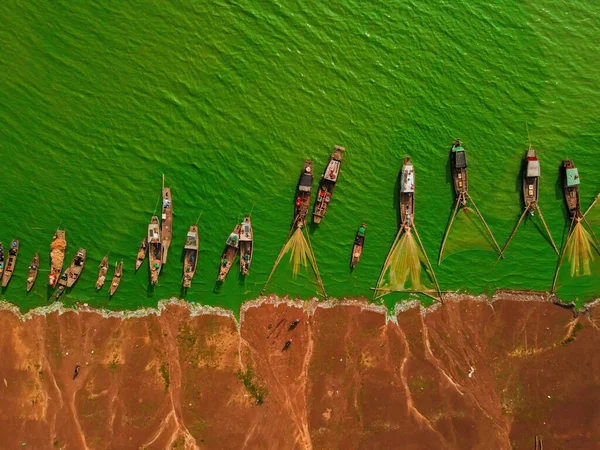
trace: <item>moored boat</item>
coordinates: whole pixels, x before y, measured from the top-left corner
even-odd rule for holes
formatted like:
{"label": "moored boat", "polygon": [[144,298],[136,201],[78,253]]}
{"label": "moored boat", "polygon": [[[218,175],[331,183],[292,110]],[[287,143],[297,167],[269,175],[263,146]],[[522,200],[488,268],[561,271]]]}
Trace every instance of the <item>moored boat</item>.
{"label": "moored boat", "polygon": [[243,276],[248,275],[252,260],[253,250],[253,233],[250,216],[246,216],[240,226],[239,250],[240,254],[240,270]]}
{"label": "moored boat", "polygon": [[413,226],[414,212],[414,199],[415,179],[414,168],[408,156],[403,161],[400,178],[400,209],[402,226],[407,230]]}
{"label": "moored boat", "polygon": [[120,284],[122,277],[123,265],[123,261],[122,261],[116,266],[109,293],[109,295],[112,297],[116,291]]}
{"label": "moored boat", "polygon": [[13,274],[17,259],[19,248],[19,240],[13,240],[9,249],[8,259],[6,267],[2,276],[2,286],[3,288],[7,286]]}
{"label": "moored boat", "polygon": [[325,214],[331,200],[339,175],[343,156],[344,148],[336,145],[321,179],[317,195],[313,212],[313,222],[317,224],[321,221]]}
{"label": "moored boat", "polygon": [[185,252],[184,257],[183,279],[182,283],[184,288],[189,288],[195,273],[197,265],[199,242],[199,234],[197,225],[192,225],[188,231],[184,248]]}
{"label": "moored boat", "polygon": [[162,254],[162,264],[166,264],[168,251],[171,243],[172,235],[172,219],[173,215],[171,199],[171,193],[170,188],[165,188],[164,183],[164,174],[163,176],[162,199],[162,210],[161,229],[160,236],[161,234]]}
{"label": "moored boat", "polygon": [[310,160],[306,160],[298,183],[295,207],[294,223],[296,224],[303,225],[306,221],[306,216],[307,216],[310,204],[310,199],[314,177],[313,162]]}
{"label": "moored boat", "polygon": [[36,281],[39,270],[39,255],[40,254],[36,253],[33,258],[29,266],[28,276],[27,281],[27,293],[31,290]]}
{"label": "moored boat", "polygon": [[239,236],[241,227],[240,224],[237,224],[233,231],[229,236],[226,241],[226,246],[224,251],[222,255],[219,272],[218,278],[218,282],[223,282],[225,278],[229,272],[238,253],[239,249]]}
{"label": "moored boat", "polygon": [[579,187],[580,179],[577,168],[573,164],[572,160],[563,160],[564,191],[566,203],[571,217],[574,217],[575,215],[580,213]]}
{"label": "moored boat", "polygon": [[148,236],[146,235],[143,240],[138,251],[137,257],[136,260],[136,266],[135,270],[138,271],[141,266],[146,258],[148,250]]}
{"label": "moored boat", "polygon": [[51,265],[49,276],[49,284],[51,287],[55,287],[60,276],[64,262],[65,251],[67,247],[66,234],[65,230],[56,230],[53,240],[50,246],[51,252],[50,251]]}
{"label": "moored boat", "polygon": [[0,277],[2,276],[4,271],[5,265],[5,257],[4,250],[2,242],[0,242]]}
{"label": "moored boat", "polygon": [[539,161],[536,155],[536,151],[531,148],[528,149],[526,159],[526,168],[523,177],[523,196],[526,209],[528,209],[532,216],[534,213],[534,208],[537,204],[539,194],[538,190],[539,178],[541,174],[540,165]]}
{"label": "moored boat", "polygon": [[353,246],[351,261],[350,268],[354,269],[358,263],[362,255],[364,245],[366,229],[366,224],[362,223],[357,232],[355,238]]}
{"label": "moored boat", "polygon": [[99,267],[99,271],[97,280],[96,285],[96,289],[99,290],[102,288],[105,282],[108,269],[109,265],[108,260],[108,253],[102,260]]}
{"label": "moored boat", "polygon": [[157,283],[162,265],[162,258],[163,254],[162,249],[160,229],[159,221],[157,216],[153,216],[148,227],[148,236],[147,234],[148,245],[149,267],[151,280],[151,284],[154,285]]}
{"label": "moored boat", "polygon": [[452,174],[456,196],[461,197],[463,205],[467,204],[465,195],[468,191],[467,167],[466,152],[459,138],[454,143],[451,150]]}
{"label": "moored boat", "polygon": [[72,288],[78,280],[83,270],[86,258],[86,249],[80,248],[77,252],[72,262],[59,279],[58,283],[57,298],[64,292],[66,288]]}

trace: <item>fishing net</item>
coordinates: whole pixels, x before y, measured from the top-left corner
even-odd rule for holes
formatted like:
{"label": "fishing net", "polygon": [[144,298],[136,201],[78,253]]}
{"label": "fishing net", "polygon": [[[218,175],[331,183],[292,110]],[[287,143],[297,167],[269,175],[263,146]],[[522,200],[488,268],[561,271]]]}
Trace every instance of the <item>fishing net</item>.
{"label": "fishing net", "polygon": [[591,275],[590,265],[595,259],[595,254],[599,251],[590,233],[586,230],[581,222],[577,222],[573,228],[572,232],[565,251],[565,258],[570,267],[570,277]]}
{"label": "fishing net", "polygon": [[450,228],[440,261],[458,253],[471,250],[480,250],[496,252],[494,243],[477,212],[469,207],[461,207],[457,213],[455,219]]}

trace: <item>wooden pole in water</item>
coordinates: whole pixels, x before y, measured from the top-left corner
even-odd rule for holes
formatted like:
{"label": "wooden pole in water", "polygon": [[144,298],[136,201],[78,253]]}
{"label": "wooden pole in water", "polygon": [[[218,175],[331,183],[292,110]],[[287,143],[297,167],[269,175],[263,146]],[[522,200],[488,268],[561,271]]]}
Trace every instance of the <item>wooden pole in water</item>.
{"label": "wooden pole in water", "polygon": [[377,296],[378,289],[380,286],[380,284],[392,253],[395,247],[395,246],[401,235],[404,230],[404,226],[401,226],[393,242],[385,261],[376,286],[374,294],[374,299],[378,298],[381,296]]}
{"label": "wooden pole in water", "polygon": [[599,242],[597,237],[591,226],[584,215],[582,218],[582,219],[585,223],[589,229],[590,232],[594,239],[595,243],[598,248],[600,248],[600,242]]}
{"label": "wooden pole in water", "polygon": [[558,256],[560,253],[551,235],[550,231],[542,214],[541,210],[537,204],[536,205],[535,207],[538,213],[547,233],[553,247]]}
{"label": "wooden pole in water", "polygon": [[461,202],[461,199],[465,198],[464,197],[464,193],[461,193],[457,199],[453,213],[449,224],[446,230],[440,250],[439,258],[438,261],[438,265],[442,264],[441,263],[443,252],[445,245],[447,239],[451,228],[457,214],[459,206]]}
{"label": "wooden pole in water", "polygon": [[502,255],[504,251],[505,251],[516,233],[519,227],[526,215],[530,210],[532,208],[528,207],[527,207],[522,214],[519,219],[513,231],[505,245],[501,252]]}
{"label": "wooden pole in water", "polygon": [[324,285],[320,276],[320,274],[316,263],[316,259],[309,236],[308,231],[306,233],[307,242],[308,242],[312,258],[312,263],[314,271],[317,277],[317,280],[320,286],[323,293],[325,299],[329,298],[328,297],[325,290]]}
{"label": "wooden pole in water", "polygon": [[500,253],[500,257],[503,258],[503,255],[501,250],[498,244],[485,220],[476,205],[472,198],[471,198],[469,194],[465,194],[471,202],[473,206],[480,218],[484,224],[489,234],[493,241],[496,246],[497,251]]}
{"label": "wooden pole in water", "polygon": [[440,297],[440,301],[443,305],[443,298],[440,287],[438,283],[437,279],[430,262],[425,249],[423,245],[415,225],[414,222],[412,227],[415,232],[418,241],[426,260],[428,265],[428,269],[431,271],[431,275],[436,286],[437,291]]}
{"label": "wooden pole in water", "polygon": [[266,282],[263,288],[260,293],[261,297],[263,295],[271,278],[272,278],[274,272],[280,261],[283,256],[285,246],[295,228],[296,221],[294,221],[294,224],[290,230],[286,238],[274,265]]}
{"label": "wooden pole in water", "polygon": [[555,292],[555,287],[557,282],[557,278],[561,267],[566,249],[573,235],[572,231],[574,227],[575,223],[578,219],[576,215],[572,220],[569,229],[567,239],[560,255],[557,268],[555,274],[551,291],[553,295]]}

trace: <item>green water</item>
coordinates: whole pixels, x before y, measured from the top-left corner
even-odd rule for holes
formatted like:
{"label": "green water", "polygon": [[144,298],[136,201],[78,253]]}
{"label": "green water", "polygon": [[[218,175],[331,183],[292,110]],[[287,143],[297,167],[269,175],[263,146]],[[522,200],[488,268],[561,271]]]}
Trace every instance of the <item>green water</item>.
{"label": "green water", "polygon": [[[448,151],[453,139],[460,136],[468,152],[470,192],[502,247],[522,211],[519,171],[527,145],[526,123],[542,163],[540,205],[557,243],[565,241],[566,217],[558,171],[562,158],[573,158],[581,173],[581,204],[586,209],[600,189],[599,143],[600,59],[598,52],[600,3],[587,1],[483,2],[306,1],[302,2],[217,1],[127,2],[32,2],[2,2],[0,36],[0,142],[3,186],[0,237],[5,243],[17,235],[23,243],[16,273],[3,297],[26,309],[48,303],[46,282],[51,236],[61,220],[69,242],[67,262],[79,247],[87,248],[89,259],[81,280],[65,300],[118,309],[154,305],[160,299],[180,294],[184,235],[201,210],[201,252],[197,274],[186,298],[190,301],[236,309],[245,300],[257,297],[284,240],[292,220],[295,187],[305,158],[312,158],[320,175],[335,143],[347,148],[337,189],[323,223],[310,234],[322,277],[330,297],[370,296],[398,227],[396,181],[403,156],[410,155],[416,170],[416,223],[443,289],[490,293],[499,288],[546,290],[551,286],[557,258],[535,223],[525,223],[511,244],[504,261],[497,263],[495,253],[476,247],[445,258],[440,267],[435,264],[454,198],[448,172]],[[137,249],[158,200],[162,173],[173,192],[174,236],[168,263],[155,290],[149,289],[147,262],[136,275],[133,270]],[[252,210],[255,233],[255,256],[250,275],[244,282],[233,271],[218,292],[214,284],[225,239],[242,215]],[[125,259],[124,279],[116,296],[109,303],[107,291],[94,292],[98,261],[110,250],[111,262]],[[287,262],[277,271],[268,291],[306,298],[318,293],[310,272],[293,280]],[[587,301],[600,291],[597,265],[593,276],[576,279],[561,276],[559,295],[567,300]],[[353,236],[363,220],[368,226],[364,256],[352,275],[348,269]],[[25,295],[26,266],[37,249],[43,257],[43,270],[32,293]]]}

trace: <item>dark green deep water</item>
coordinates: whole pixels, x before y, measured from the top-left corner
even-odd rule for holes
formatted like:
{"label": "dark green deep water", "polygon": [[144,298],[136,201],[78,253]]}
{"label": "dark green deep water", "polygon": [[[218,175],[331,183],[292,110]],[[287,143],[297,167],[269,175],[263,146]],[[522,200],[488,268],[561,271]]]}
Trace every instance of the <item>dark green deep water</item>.
{"label": "dark green deep water", "polygon": [[[50,237],[62,219],[68,238],[67,262],[79,246],[88,249],[89,260],[80,282],[64,300],[117,309],[155,305],[159,299],[180,295],[184,233],[202,210],[199,269],[187,300],[237,310],[244,300],[256,298],[282,245],[292,219],[295,187],[304,158],[312,158],[320,175],[335,143],[347,148],[338,187],[324,221],[311,235],[322,277],[330,297],[369,296],[398,227],[396,181],[403,156],[410,155],[416,168],[416,223],[430,258],[435,262],[454,199],[448,173],[448,151],[454,137],[461,137],[468,151],[470,191],[502,247],[522,211],[519,171],[528,142],[526,125],[542,162],[541,207],[557,243],[565,242],[566,218],[558,170],[562,158],[571,157],[580,170],[582,207],[586,209],[600,189],[600,89],[600,3],[587,1],[469,2],[340,1],[270,2],[266,1],[74,2],[33,0],[29,2],[5,1],[0,6],[0,153],[3,159],[0,240],[20,237],[22,246],[16,274],[2,297],[26,309],[48,303],[47,276]],[[523,225],[502,262],[474,236],[454,236],[455,251],[436,270],[442,289],[492,293],[497,288],[548,290],[551,285],[557,258],[533,221]],[[162,172],[173,190],[174,242],[158,288],[148,289],[147,263],[134,275],[135,254],[158,200]],[[250,276],[243,282],[233,271],[218,293],[214,284],[225,238],[242,215],[252,210],[257,247]],[[97,294],[93,287],[99,261],[110,250],[111,262],[125,259],[124,282],[109,303],[106,289]],[[571,279],[566,269],[560,277],[559,295],[566,300],[588,301],[600,292],[598,262],[592,276]],[[287,262],[278,269],[268,291],[307,298],[318,292],[309,273],[292,280]],[[369,225],[364,256],[353,275],[347,269],[355,230],[363,220]],[[43,257],[43,270],[32,293],[25,295],[26,267],[36,249]],[[386,299],[389,305],[403,296]]]}

